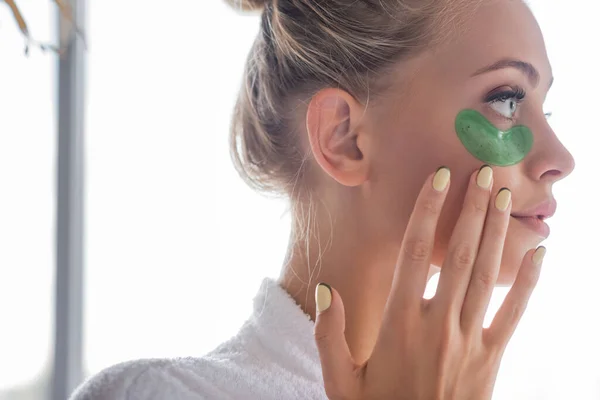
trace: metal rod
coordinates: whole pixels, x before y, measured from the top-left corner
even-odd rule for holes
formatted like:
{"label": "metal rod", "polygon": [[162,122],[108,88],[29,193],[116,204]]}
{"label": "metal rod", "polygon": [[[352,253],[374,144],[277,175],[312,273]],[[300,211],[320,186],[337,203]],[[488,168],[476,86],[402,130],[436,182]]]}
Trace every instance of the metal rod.
{"label": "metal rod", "polygon": [[[56,192],[57,196],[56,237],[55,316],[54,358],[51,400],[66,400],[83,378],[82,336],[83,326],[83,259],[84,208],[84,124],[85,64],[83,42],[73,34],[68,42],[66,53],[59,58],[58,73],[58,139]],[[76,24],[84,30],[85,0],[70,0]],[[63,33],[70,23],[59,18],[59,37],[64,37]]]}

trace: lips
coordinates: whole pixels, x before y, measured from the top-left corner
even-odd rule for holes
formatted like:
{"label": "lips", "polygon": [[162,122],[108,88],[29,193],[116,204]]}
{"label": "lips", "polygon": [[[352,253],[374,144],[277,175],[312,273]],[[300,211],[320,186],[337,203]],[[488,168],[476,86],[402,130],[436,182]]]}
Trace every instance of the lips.
{"label": "lips", "polygon": [[557,206],[556,201],[552,198],[532,208],[512,213],[511,216],[529,228],[533,230],[542,237],[547,238],[550,232],[549,226],[543,221],[546,219],[551,217],[555,214]]}
{"label": "lips", "polygon": [[539,218],[543,220],[551,217],[556,213],[557,204],[555,200],[552,198],[532,208],[522,211],[518,212],[514,212],[510,215],[517,218],[523,218],[532,217]]}

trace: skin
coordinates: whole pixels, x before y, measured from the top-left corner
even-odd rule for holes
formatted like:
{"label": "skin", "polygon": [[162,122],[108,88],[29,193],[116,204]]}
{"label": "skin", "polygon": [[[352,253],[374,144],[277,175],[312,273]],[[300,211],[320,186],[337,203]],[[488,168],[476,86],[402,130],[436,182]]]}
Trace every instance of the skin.
{"label": "skin", "polygon": [[[428,278],[438,271],[446,256],[449,240],[461,210],[469,180],[482,164],[463,147],[454,129],[455,118],[461,110],[472,109],[480,112],[499,129],[505,131],[516,125],[525,125],[534,133],[533,147],[521,163],[507,167],[494,167],[493,195],[503,186],[512,190],[512,211],[516,213],[530,209],[552,198],[552,184],[572,173],[575,161],[558,139],[546,120],[542,106],[553,78],[541,31],[529,8],[519,1],[485,1],[460,33],[456,33],[452,41],[399,64],[390,78],[391,83],[385,93],[369,101],[368,107],[342,90],[330,88],[319,91],[304,109],[298,111],[298,130],[302,132],[301,143],[312,153],[310,183],[312,192],[319,200],[312,211],[316,220],[315,233],[306,241],[292,241],[280,282],[309,316],[315,319],[314,286],[322,280],[337,290],[345,305],[345,336],[356,363],[367,360],[375,345],[391,286],[402,240],[417,197],[426,179],[439,167],[445,165],[452,171],[452,181],[438,225]],[[497,284],[510,285],[514,281],[525,254],[539,245],[543,238],[517,220],[510,218]],[[484,101],[490,92],[507,89],[516,85],[522,87],[527,94],[513,119],[507,119]],[[529,75],[519,68],[509,67],[487,71],[487,67],[505,59],[521,60],[536,68],[537,76]]]}

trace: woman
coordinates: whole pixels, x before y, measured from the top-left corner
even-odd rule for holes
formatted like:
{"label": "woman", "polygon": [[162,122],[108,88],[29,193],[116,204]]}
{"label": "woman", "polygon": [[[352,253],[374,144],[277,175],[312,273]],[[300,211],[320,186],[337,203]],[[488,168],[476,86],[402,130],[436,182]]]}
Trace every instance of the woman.
{"label": "woman", "polygon": [[[247,182],[258,189],[289,197],[294,219],[288,255],[278,282],[266,278],[255,300],[254,312],[238,334],[202,358],[133,361],[112,367],[89,380],[73,394],[73,399],[239,399],[490,399],[502,354],[523,312],[538,277],[545,248],[537,246],[549,233],[544,220],[555,212],[552,185],[572,172],[575,162],[548,125],[542,106],[553,79],[541,32],[530,10],[523,2],[511,0],[249,0],[232,2],[237,9],[262,9],[261,29],[247,61],[245,80],[234,116],[232,134],[234,162]],[[490,327],[483,330],[483,319],[494,285],[513,285]],[[434,298],[422,299],[427,279],[441,269],[438,288]]]}

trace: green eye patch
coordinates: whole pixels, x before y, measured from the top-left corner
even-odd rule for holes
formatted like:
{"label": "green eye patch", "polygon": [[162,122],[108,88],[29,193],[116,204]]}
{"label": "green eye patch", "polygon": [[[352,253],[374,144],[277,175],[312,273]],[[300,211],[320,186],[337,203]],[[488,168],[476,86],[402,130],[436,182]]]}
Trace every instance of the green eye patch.
{"label": "green eye patch", "polygon": [[457,115],[455,123],[455,128],[459,138],[462,143],[469,152],[478,159],[488,164],[499,166],[508,166],[516,164],[523,160],[532,148],[533,142],[533,135],[530,129],[522,125],[515,126],[507,131],[502,131],[497,128],[480,113],[477,111],[468,109],[462,111]]}

